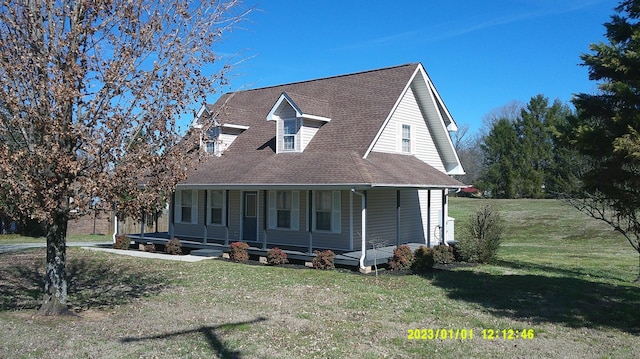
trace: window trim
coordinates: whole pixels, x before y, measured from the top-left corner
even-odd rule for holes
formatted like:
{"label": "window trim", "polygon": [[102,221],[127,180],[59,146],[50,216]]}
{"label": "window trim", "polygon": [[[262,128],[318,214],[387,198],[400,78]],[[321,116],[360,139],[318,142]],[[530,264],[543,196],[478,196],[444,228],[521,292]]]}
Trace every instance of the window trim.
{"label": "window trim", "polygon": [[[270,190],[268,194],[268,229],[285,230],[290,230],[295,231],[299,230],[300,214],[300,192],[291,190]],[[291,197],[290,222],[290,227],[278,227],[278,192],[285,192],[290,193]]]}
{"label": "window trim", "polygon": [[[313,192],[312,227],[315,232],[341,234],[341,223],[342,219],[341,202],[342,198],[340,190],[319,190]],[[319,194],[323,192],[327,192],[331,193],[331,211],[330,217],[331,221],[329,230],[325,229],[318,229],[318,222],[317,217],[319,201]]]}
{"label": "window trim", "polygon": [[[209,190],[207,193],[208,198],[207,199],[207,217],[206,221],[207,225],[214,226],[226,226],[226,190]],[[212,218],[211,211],[215,208],[220,208],[221,212],[221,223],[212,222]],[[213,203],[214,203],[213,199],[214,193],[220,193],[222,197],[221,198],[222,204],[221,202],[221,207],[214,207]]]}
{"label": "window trim", "polygon": [[[282,146],[281,151],[286,152],[297,152],[299,149],[299,139],[300,133],[299,118],[286,118],[282,120]],[[294,123],[294,133],[289,134],[285,133],[285,129],[287,128],[287,124],[292,122]],[[289,137],[293,139],[293,148],[286,148],[286,143],[285,138]]]}
{"label": "window trim", "polygon": [[[175,194],[174,215],[174,223],[191,224],[198,224],[198,190],[176,190]],[[190,221],[182,221],[182,210],[184,206],[182,204],[182,194],[190,191],[191,199],[191,216]]]}

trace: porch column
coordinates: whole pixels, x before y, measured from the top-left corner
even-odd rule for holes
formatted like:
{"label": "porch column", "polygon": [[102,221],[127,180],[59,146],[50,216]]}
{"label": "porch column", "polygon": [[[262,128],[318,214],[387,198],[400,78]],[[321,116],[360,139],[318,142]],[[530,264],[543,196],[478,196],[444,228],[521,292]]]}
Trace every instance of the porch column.
{"label": "porch column", "polygon": [[263,190],[263,237],[264,235],[263,242],[263,250],[267,250],[267,231],[268,225],[267,221],[268,209],[268,205],[267,201],[268,197],[268,193],[267,190]]}
{"label": "porch column", "polygon": [[209,215],[210,215],[208,207],[209,203],[208,204],[209,199],[207,190],[204,190],[204,208],[205,212],[204,221],[203,242],[204,244],[208,243],[208,227],[207,229],[208,219]]}
{"label": "porch column", "polygon": [[144,239],[145,234],[146,218],[146,214],[144,209],[142,210],[141,219],[141,232],[140,239]]}
{"label": "porch column", "polygon": [[175,212],[175,190],[171,195],[170,203],[169,216],[169,226],[168,230],[169,238],[170,239],[174,238],[175,228],[174,230]]}
{"label": "porch column", "polygon": [[308,193],[308,199],[307,203],[308,215],[307,221],[309,240],[308,249],[308,253],[311,254],[313,253],[313,190],[309,190]]}
{"label": "porch column", "polygon": [[353,221],[353,191],[349,191],[349,229],[350,227],[349,237],[350,241],[349,242],[349,251],[353,251],[354,234]]}
{"label": "porch column", "polygon": [[230,213],[229,206],[230,202],[229,198],[230,192],[229,190],[225,190],[225,230],[226,228],[225,239],[224,244],[227,245],[229,244],[229,211]]}

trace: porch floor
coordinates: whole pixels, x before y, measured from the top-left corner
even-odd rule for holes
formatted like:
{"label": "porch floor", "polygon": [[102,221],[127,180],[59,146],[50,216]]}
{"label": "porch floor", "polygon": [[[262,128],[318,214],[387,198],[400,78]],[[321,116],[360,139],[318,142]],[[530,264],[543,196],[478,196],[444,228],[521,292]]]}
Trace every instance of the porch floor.
{"label": "porch floor", "polygon": [[[375,265],[379,265],[386,264],[391,257],[396,245],[366,250],[364,265],[368,267]],[[196,238],[181,238],[180,241],[183,247],[194,249],[208,249],[225,252],[228,252],[229,246],[224,244],[224,241],[216,240],[209,240],[208,243],[203,243]],[[359,262],[362,251],[344,251],[334,250],[336,257],[334,261],[335,264],[359,268]],[[162,232],[158,233],[145,233],[143,237],[139,234],[127,234],[133,241],[143,243],[149,243],[164,244],[169,240],[169,236],[167,232]],[[286,253],[288,258],[301,261],[310,262],[315,256],[315,254],[304,251],[297,250],[293,247],[276,245]],[[266,257],[268,250],[260,247],[263,243],[253,243],[247,242],[250,246],[248,250],[250,255]],[[410,247],[412,251],[424,245],[424,243],[405,243]]]}

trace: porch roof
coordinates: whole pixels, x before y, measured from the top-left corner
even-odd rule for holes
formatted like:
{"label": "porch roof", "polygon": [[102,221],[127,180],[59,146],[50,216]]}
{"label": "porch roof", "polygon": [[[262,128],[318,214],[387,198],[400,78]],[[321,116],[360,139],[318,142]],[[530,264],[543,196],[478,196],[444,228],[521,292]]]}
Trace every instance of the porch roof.
{"label": "porch roof", "polygon": [[412,156],[372,152],[365,160],[357,153],[348,153],[322,152],[320,153],[297,153],[253,155],[247,156],[232,156],[224,155],[207,161],[189,175],[187,179],[179,185],[183,188],[211,187],[238,188],[272,188],[295,187],[313,188],[328,187],[351,187],[364,188],[381,187],[404,188],[465,188],[465,185],[442,172]]}

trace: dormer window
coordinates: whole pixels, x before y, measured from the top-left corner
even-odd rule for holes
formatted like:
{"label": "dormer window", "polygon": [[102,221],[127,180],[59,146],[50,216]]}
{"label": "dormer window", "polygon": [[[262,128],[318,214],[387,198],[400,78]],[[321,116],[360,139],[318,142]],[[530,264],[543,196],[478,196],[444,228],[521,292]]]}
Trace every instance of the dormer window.
{"label": "dormer window", "polygon": [[296,139],[298,132],[297,119],[284,119],[283,122],[283,150],[288,151],[296,151]]}
{"label": "dormer window", "polygon": [[291,152],[303,152],[306,147],[311,141],[320,128],[331,120],[328,116],[329,112],[329,107],[327,101],[309,98],[304,96],[282,93],[267,116],[267,121],[272,121],[276,122],[276,153]]}

